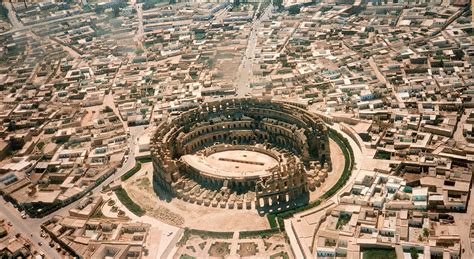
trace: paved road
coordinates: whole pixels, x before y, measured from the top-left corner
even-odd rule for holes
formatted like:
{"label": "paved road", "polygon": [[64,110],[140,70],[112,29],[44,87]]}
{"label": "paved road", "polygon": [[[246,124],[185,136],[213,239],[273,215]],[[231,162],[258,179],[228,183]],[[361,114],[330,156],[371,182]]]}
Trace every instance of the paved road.
{"label": "paved road", "polygon": [[[48,241],[40,237],[40,225],[46,221],[52,218],[56,215],[67,215],[69,210],[76,207],[81,199],[78,200],[56,211],[45,217],[39,219],[33,218],[22,219],[19,211],[1,197],[0,215],[12,224],[16,232],[12,234],[18,233],[32,241],[34,249],[41,251],[45,254],[46,258],[59,258],[61,257],[54,248],[48,247]],[[103,187],[120,178],[122,175],[135,166],[135,156],[134,152],[137,144],[137,138],[142,135],[144,131],[144,126],[129,128],[130,134],[128,146],[130,151],[129,158],[116,173],[111,176],[92,190],[91,193],[96,194],[100,192]],[[8,15],[13,26],[12,30],[0,34],[3,35],[38,27],[58,21],[50,21],[27,26],[24,26],[17,18],[11,4],[8,2],[5,6],[9,11]],[[105,99],[105,104],[110,106],[119,117],[122,120],[116,107],[113,100],[113,95],[109,94]],[[62,21],[84,17],[92,15],[91,13],[86,13],[78,15],[65,18],[60,21]],[[122,121],[125,129],[128,128],[125,122]],[[43,243],[42,247],[37,246],[39,242]]]}
{"label": "paved road", "polygon": [[[81,199],[78,200],[40,219],[33,218],[23,219],[21,218],[21,214],[10,204],[5,202],[2,196],[1,200],[2,204],[0,207],[0,213],[9,221],[10,221],[15,228],[17,232],[24,236],[29,238],[37,245],[39,241],[45,244],[39,249],[44,252],[47,258],[58,258],[58,253],[47,245],[47,241],[39,236],[40,230],[40,225],[44,222],[52,218],[56,215],[66,215],[70,209],[75,208]],[[118,179],[126,172],[135,166],[135,161],[134,150],[137,143],[136,139],[143,133],[145,127],[135,127],[130,130],[130,139],[128,146],[130,150],[129,158],[117,172],[108,178],[91,191],[92,194],[96,194],[100,192],[103,186],[105,186]]]}
{"label": "paved road", "polygon": [[[42,239],[39,235],[40,229],[40,225],[44,222],[52,218],[56,215],[66,215],[70,209],[75,208],[81,199],[78,200],[54,212],[47,216],[40,219],[33,218],[23,219],[22,220],[20,212],[10,204],[5,202],[2,196],[1,200],[2,204],[0,207],[0,212],[6,219],[10,221],[15,228],[17,232],[23,236],[28,237],[36,244],[39,242],[47,243],[45,239]],[[144,130],[143,126],[139,127],[130,128],[130,135],[128,147],[130,148],[129,158],[117,172],[108,178],[91,191],[92,194],[96,194],[100,192],[103,187],[120,178],[122,175],[135,166],[135,157],[134,151],[137,143],[136,139],[143,134]],[[43,245],[41,249],[48,258],[58,258],[58,253],[47,245]]]}
{"label": "paved road", "polygon": [[[41,238],[39,234],[40,232],[40,225],[43,220],[33,219],[22,219],[20,214],[12,205],[8,203],[1,196],[0,203],[1,201],[0,209],[0,213],[5,219],[11,223],[15,230],[15,233],[11,233],[13,234],[20,233],[24,237],[32,241],[33,250],[41,251],[45,254],[46,258],[60,258],[59,254],[53,248],[49,247],[45,239]],[[45,243],[40,247],[38,245],[39,242]]]}
{"label": "paved road", "polygon": [[[326,210],[326,208],[334,204],[339,204],[341,194],[346,191],[346,189],[350,187],[359,173],[360,171],[360,166],[355,163],[349,179],[344,186],[337,191],[333,196],[326,200],[325,200],[319,205],[313,208],[312,208],[300,213],[306,215],[317,213],[321,213],[320,210]],[[297,239],[299,239],[293,229],[290,227],[291,221],[295,221],[299,217],[297,212],[292,218],[285,220],[285,225],[286,229],[292,248],[295,248],[294,251],[299,257],[303,258],[305,253],[308,257],[310,253],[315,253],[314,251],[304,250],[306,251],[301,250],[299,243]],[[363,163],[366,155],[358,146],[354,140],[341,130],[340,126],[337,122],[333,125],[329,125],[327,126],[335,130],[343,136],[348,140],[350,145],[353,150],[354,156],[354,160]],[[336,160],[331,162],[336,163]]]}
{"label": "paved road", "polygon": [[388,81],[387,81],[385,76],[384,75],[380,70],[380,69],[373,58],[374,57],[370,57],[368,60],[368,62],[371,67],[377,78],[380,82],[385,83],[388,88],[391,89],[392,95],[395,97],[400,108],[401,109],[405,107],[405,105],[403,101],[399,96],[396,91],[394,86]]}
{"label": "paved road", "polygon": [[112,91],[108,92],[110,93],[104,97],[103,105],[110,107],[119,118],[124,128],[125,129],[129,128],[128,127],[126,122],[124,121],[123,120],[121,115],[117,107],[114,102],[114,96],[112,92]]}
{"label": "paved road", "polygon": [[[0,207],[0,214],[11,222],[17,232],[24,236],[29,238],[36,245],[40,242],[45,244],[39,249],[45,253],[46,258],[59,258],[58,253],[47,245],[48,241],[40,237],[40,225],[46,221],[52,218],[56,215],[67,215],[69,210],[76,207],[81,199],[77,200],[66,206],[52,213],[45,217],[38,219],[34,218],[22,219],[19,211],[10,204],[5,202],[2,196],[1,200],[2,204]],[[129,128],[130,134],[128,146],[130,151],[128,160],[111,176],[92,190],[91,193],[96,194],[100,192],[103,186],[105,186],[118,179],[129,170],[135,166],[135,148],[137,144],[137,138],[143,134],[145,129],[143,125],[138,127]],[[118,111],[112,100],[111,108],[118,114]]]}
{"label": "paved road", "polygon": [[332,200],[334,203],[338,204],[339,202],[340,197],[346,190],[346,189],[350,187],[357,177],[360,171],[361,166],[356,163],[356,161],[359,163],[364,163],[365,157],[365,156],[354,140],[344,132],[341,129],[339,124],[335,123],[334,125],[327,125],[331,128],[335,130],[347,139],[353,151],[354,157],[354,166],[351,173],[349,180],[347,180],[345,185],[341,188],[340,188],[338,192],[329,199],[328,202]]}
{"label": "paved road", "polygon": [[457,128],[456,129],[453,135],[453,139],[457,141],[455,142],[462,143],[467,143],[467,141],[463,134],[463,127],[466,122],[470,113],[473,109],[465,109],[465,111],[462,115],[458,122]]}
{"label": "paved road", "polygon": [[[61,258],[57,251],[53,248],[49,247],[47,240],[40,237],[40,225],[47,219],[22,219],[20,212],[9,203],[6,202],[2,196],[0,201],[3,205],[0,205],[0,212],[1,216],[11,223],[15,230],[14,234],[18,233],[22,236],[28,239],[32,242],[32,250],[42,251],[47,258]],[[31,28],[38,26],[44,25],[44,23],[40,24],[36,24],[31,26],[24,26],[17,18],[15,12],[11,3],[5,2],[5,6],[8,10],[9,19],[13,27],[11,30],[0,34],[0,35],[4,35],[15,32]],[[41,246],[37,245],[41,242],[43,245]]]}
{"label": "paved road", "polygon": [[230,7],[230,5],[228,6],[214,14],[214,18],[210,20],[211,24],[213,22],[221,23],[226,15],[227,15],[228,11]]}
{"label": "paved road", "polygon": [[246,50],[243,58],[238,70],[236,77],[237,82],[236,85],[236,92],[237,96],[242,97],[248,95],[251,91],[250,84],[253,76],[252,67],[253,61],[255,56],[255,52],[257,40],[257,33],[260,26],[261,21],[267,18],[272,8],[271,3],[263,12],[259,19],[255,16],[252,24],[251,31],[249,36]]}
{"label": "paved road", "polygon": [[[23,25],[16,17],[14,13],[14,10],[12,10],[11,4],[5,4],[6,8],[9,9],[9,15],[10,21],[12,21],[13,28],[11,30],[4,32],[0,33],[0,36],[8,35],[17,32],[25,30],[27,30],[39,27],[43,27],[46,25],[59,22],[57,21],[59,20],[54,20],[43,22],[41,22],[29,25]],[[88,12],[90,13],[85,13],[69,16],[70,17],[61,18],[61,22],[87,17],[94,15],[96,13],[94,13]]]}
{"label": "paved road", "polygon": [[132,1],[132,5],[134,5],[137,13],[138,23],[138,28],[137,32],[135,36],[135,41],[140,44],[141,47],[144,48],[144,46],[143,44],[145,39],[144,36],[143,16],[143,3],[135,3],[135,1]]}
{"label": "paved road", "polygon": [[[130,128],[130,135],[128,147],[129,147],[130,151],[128,160],[123,164],[121,168],[118,169],[116,173],[115,173],[105,180],[90,192],[93,194],[98,194],[102,189],[102,187],[107,185],[120,178],[124,174],[128,171],[135,166],[135,155],[134,151],[137,143],[136,139],[142,134],[144,130],[144,126],[138,127]],[[66,215],[69,210],[76,207],[80,200],[80,199],[60,209],[41,219],[43,222],[50,219],[56,215]]]}

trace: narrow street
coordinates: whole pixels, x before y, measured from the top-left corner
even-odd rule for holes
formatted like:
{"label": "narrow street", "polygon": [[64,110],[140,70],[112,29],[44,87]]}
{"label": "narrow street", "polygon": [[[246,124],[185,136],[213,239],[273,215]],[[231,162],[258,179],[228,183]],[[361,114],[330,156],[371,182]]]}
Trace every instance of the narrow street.
{"label": "narrow street", "polygon": [[386,84],[387,88],[391,89],[392,93],[392,94],[396,99],[398,103],[400,109],[404,108],[405,106],[404,102],[403,101],[398,95],[396,91],[394,86],[388,81],[386,79],[382,72],[381,73],[380,69],[373,58],[374,57],[370,57],[368,60],[369,65],[373,68],[372,69],[376,75],[377,79],[381,82]]}
{"label": "narrow street", "polygon": [[467,143],[467,141],[464,136],[463,133],[463,126],[466,122],[470,113],[473,109],[470,109],[466,108],[464,114],[461,115],[461,117],[458,122],[458,126],[455,131],[453,135],[453,139],[461,143]]}
{"label": "narrow street", "polygon": [[[19,22],[17,22],[21,24],[14,25],[12,29],[8,31],[0,33],[0,36],[11,34],[15,33],[16,32],[30,29],[44,26],[45,25],[58,22],[58,20],[50,20],[52,21],[41,22],[29,25],[24,26]],[[67,17],[61,19],[61,21],[65,21],[77,19],[91,16],[96,13],[94,13],[88,12],[90,13],[84,13]],[[8,7],[10,5],[6,5],[8,9]],[[16,19],[16,15],[15,18],[13,19]],[[16,23],[14,22],[13,22],[11,23]]]}
{"label": "narrow street", "polygon": [[[136,139],[143,134],[144,129],[143,125],[138,127],[130,128],[130,135],[129,142],[128,146],[130,151],[128,160],[121,166],[123,167],[118,168],[116,173],[115,173],[100,184],[91,191],[92,195],[97,194],[102,190],[102,187],[107,185],[120,178],[124,174],[135,166],[135,156],[134,151],[137,144]],[[55,215],[63,215],[67,213],[71,209],[75,207],[80,201],[80,199],[62,208],[47,216],[42,219],[43,222],[51,218]]]}
{"label": "narrow street", "polygon": [[134,38],[135,42],[141,46],[144,50],[144,36],[143,17],[143,3],[136,3],[136,1],[132,1],[132,5],[134,5],[137,13],[138,21],[138,29],[136,33]]}

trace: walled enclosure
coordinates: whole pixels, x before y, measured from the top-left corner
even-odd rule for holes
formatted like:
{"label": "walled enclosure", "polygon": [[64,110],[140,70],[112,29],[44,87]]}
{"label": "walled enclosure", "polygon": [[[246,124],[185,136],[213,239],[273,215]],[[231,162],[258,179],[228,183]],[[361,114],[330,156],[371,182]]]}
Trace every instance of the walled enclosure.
{"label": "walled enclosure", "polygon": [[[317,116],[308,112],[304,106],[265,99],[230,99],[206,103],[186,111],[175,117],[163,122],[158,126],[151,143],[155,182],[163,189],[178,198],[201,205],[225,208],[256,209],[275,207],[292,206],[298,198],[304,196],[321,184],[327,176],[327,172],[331,169],[327,128]],[[215,169],[211,164],[200,163],[210,155],[229,150],[240,150],[268,157],[277,161],[276,165],[253,172],[232,172],[232,168],[224,170]],[[240,163],[244,166],[250,165],[259,166],[262,162],[236,158],[220,158],[219,163]]]}

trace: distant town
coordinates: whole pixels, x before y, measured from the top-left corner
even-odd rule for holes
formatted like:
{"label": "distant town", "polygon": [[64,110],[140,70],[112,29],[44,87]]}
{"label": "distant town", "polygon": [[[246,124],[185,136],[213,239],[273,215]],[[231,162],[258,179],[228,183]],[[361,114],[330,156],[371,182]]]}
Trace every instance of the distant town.
{"label": "distant town", "polygon": [[0,258],[177,258],[231,258],[474,259],[474,200],[471,196],[474,167],[474,24],[471,0],[242,0],[224,1],[191,0],[50,0],[46,1],[2,1],[0,5]]}

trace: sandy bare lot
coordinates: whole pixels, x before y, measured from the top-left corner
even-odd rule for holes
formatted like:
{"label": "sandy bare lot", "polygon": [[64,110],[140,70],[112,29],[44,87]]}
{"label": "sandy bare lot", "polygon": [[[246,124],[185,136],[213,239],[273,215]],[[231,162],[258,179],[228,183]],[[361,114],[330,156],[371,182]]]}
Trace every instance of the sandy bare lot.
{"label": "sandy bare lot", "polygon": [[[214,231],[227,231],[248,230],[265,229],[269,228],[268,222],[266,217],[258,215],[257,211],[253,210],[222,209],[202,206],[185,202],[179,199],[173,199],[170,203],[164,200],[160,200],[151,187],[152,175],[152,170],[151,163],[147,163],[142,166],[142,170],[129,179],[124,185],[130,197],[147,211],[147,215],[155,217],[169,224],[184,227]],[[148,186],[143,185],[144,178],[148,178],[150,182]]]}

